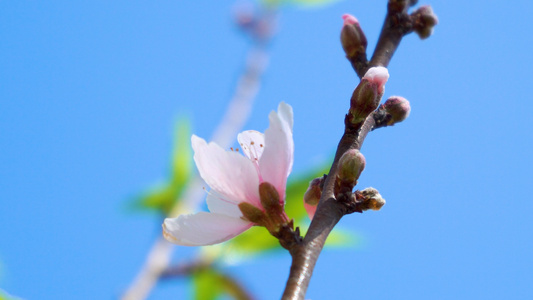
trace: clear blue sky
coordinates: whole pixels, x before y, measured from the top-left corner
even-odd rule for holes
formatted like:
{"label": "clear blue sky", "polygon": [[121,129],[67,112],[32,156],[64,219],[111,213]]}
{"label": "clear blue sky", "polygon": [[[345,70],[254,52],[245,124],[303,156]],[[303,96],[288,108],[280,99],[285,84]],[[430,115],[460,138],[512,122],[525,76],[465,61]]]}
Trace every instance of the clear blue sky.
{"label": "clear blue sky", "polygon": [[[154,215],[128,212],[129,198],[166,175],[171,148],[173,123],[178,115],[191,115],[195,134],[207,138],[218,123],[241,68],[248,43],[230,22],[232,1],[3,1],[0,5],[0,233],[0,288],[26,299],[115,299],[133,278],[154,238],[160,233],[160,224]],[[432,37],[422,42],[413,34],[404,39],[389,68],[391,76],[384,96],[402,95],[411,101],[412,113],[405,123],[371,133],[362,150],[368,162],[358,187],[376,186],[388,201],[382,211],[346,216],[339,225],[356,232],[363,242],[357,249],[328,250],[320,257],[307,297],[313,299],[530,299],[533,295],[533,242],[532,161],[531,105],[533,35],[531,30],[532,1],[460,1],[428,0],[441,20]],[[267,113],[283,100],[294,106],[295,172],[302,171],[332,154],[341,135],[349,98],[358,80],[342,52],[339,41],[342,13],[352,13],[360,20],[372,50],[384,17],[386,1],[357,1],[345,0],[321,9],[305,10],[288,7],[282,10],[279,33],[271,48],[272,60],[246,129],[264,130],[267,126]],[[263,300],[280,296],[291,263],[286,253],[227,268]],[[189,293],[184,282],[159,284],[151,299],[185,298]]]}

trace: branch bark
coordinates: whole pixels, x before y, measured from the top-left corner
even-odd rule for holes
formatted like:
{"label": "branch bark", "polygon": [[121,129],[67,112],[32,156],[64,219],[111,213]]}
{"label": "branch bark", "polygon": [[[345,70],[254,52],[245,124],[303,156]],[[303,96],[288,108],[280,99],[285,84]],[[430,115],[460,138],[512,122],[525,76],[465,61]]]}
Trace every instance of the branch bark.
{"label": "branch bark", "polygon": [[[327,238],[330,233],[343,216],[352,212],[345,202],[334,199],[334,184],[340,157],[347,151],[351,149],[360,149],[367,135],[375,125],[374,113],[371,113],[363,123],[355,125],[345,122],[345,131],[338,145],[335,157],[326,180],[317,210],[306,235],[302,241],[294,244],[288,249],[292,257],[292,263],[289,276],[282,299],[287,300],[304,299],[316,263]],[[370,67],[379,66],[387,67],[394,53],[405,35],[413,31],[411,19],[407,11],[409,7],[415,5],[417,0],[389,0],[387,13],[375,51],[370,61],[352,62],[354,69],[361,79]]]}

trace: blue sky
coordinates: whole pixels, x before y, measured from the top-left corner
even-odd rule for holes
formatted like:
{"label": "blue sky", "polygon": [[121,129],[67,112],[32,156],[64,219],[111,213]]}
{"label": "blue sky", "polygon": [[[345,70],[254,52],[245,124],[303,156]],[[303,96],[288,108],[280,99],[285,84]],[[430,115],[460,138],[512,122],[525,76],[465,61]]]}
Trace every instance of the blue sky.
{"label": "blue sky", "polygon": [[[160,223],[155,215],[127,211],[130,198],[166,175],[171,150],[173,124],[179,115],[191,116],[194,134],[208,138],[219,120],[241,70],[248,43],[231,23],[232,1],[89,1],[5,1],[0,4],[0,224],[0,288],[26,299],[108,299],[118,297],[137,271],[154,239],[160,234]],[[497,1],[429,1],[441,21],[432,37],[421,42],[415,34],[406,37],[391,62],[385,96],[400,95],[410,100],[412,109],[409,119],[399,125],[371,132],[362,150],[368,162],[358,187],[375,186],[388,201],[382,211],[346,216],[339,225],[356,232],[362,242],[356,249],[328,250],[320,257],[307,297],[313,299],[527,299],[533,295],[532,229],[530,183],[533,176],[531,155],[533,135],[530,131],[533,35],[529,33],[533,2],[524,0],[507,5]],[[342,13],[352,13],[359,19],[369,41],[369,53],[377,39],[385,11],[385,1],[342,1],[320,9],[282,8],[279,31],[270,48],[271,61],[246,129],[264,130],[268,126],[267,115],[282,100],[294,106],[295,172],[302,172],[331,156],[341,135],[349,98],[358,80],[342,52],[339,41]],[[243,280],[260,299],[279,298],[291,263],[286,253],[227,268],[228,272]],[[160,283],[150,299],[183,298],[190,294],[185,281]]]}

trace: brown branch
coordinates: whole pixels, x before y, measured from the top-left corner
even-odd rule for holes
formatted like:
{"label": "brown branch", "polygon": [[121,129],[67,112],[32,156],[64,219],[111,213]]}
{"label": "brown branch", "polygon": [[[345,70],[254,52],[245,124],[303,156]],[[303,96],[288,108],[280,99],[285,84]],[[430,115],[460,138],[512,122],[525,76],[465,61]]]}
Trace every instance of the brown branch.
{"label": "brown branch", "polygon": [[[364,122],[355,125],[345,121],[345,131],[338,145],[335,157],[326,180],[318,207],[304,240],[292,242],[292,246],[288,249],[292,257],[292,263],[289,276],[282,299],[289,300],[304,299],[315,265],[328,236],[338,222],[344,215],[354,212],[347,201],[340,201],[334,197],[334,184],[340,157],[347,151],[351,149],[360,149],[367,135],[375,125],[374,113],[371,113]],[[412,21],[407,11],[409,7],[415,5],[417,0],[389,0],[387,13],[375,51],[369,63],[351,62],[360,79],[370,67],[379,66],[387,67],[403,36],[413,31]]]}

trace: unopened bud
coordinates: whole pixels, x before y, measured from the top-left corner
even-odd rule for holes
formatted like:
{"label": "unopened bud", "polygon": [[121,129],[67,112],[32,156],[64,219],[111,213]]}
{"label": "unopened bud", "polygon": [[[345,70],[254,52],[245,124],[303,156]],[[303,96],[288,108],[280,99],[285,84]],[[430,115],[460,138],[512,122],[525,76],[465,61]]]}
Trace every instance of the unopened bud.
{"label": "unopened bud", "polygon": [[393,96],[388,98],[383,105],[383,109],[390,115],[390,119],[386,122],[388,126],[404,121],[409,115],[411,110],[409,101],[402,97],[398,96]]}
{"label": "unopened bud", "polygon": [[273,185],[267,182],[262,182],[259,186],[259,194],[261,203],[263,207],[267,213],[283,211],[283,205],[280,201],[279,193]]}
{"label": "unopened bud", "polygon": [[322,191],[323,177],[313,179],[314,180],[310,181],[309,186],[307,190],[304,195],[304,202],[313,205],[319,204],[318,203],[321,197]]}
{"label": "unopened bud", "polygon": [[353,16],[345,13],[342,17],[344,21],[343,26],[341,32],[341,43],[344,50],[348,58],[353,58],[361,54],[366,54],[367,41],[366,37],[363,32],[357,19]]}
{"label": "unopened bud", "polygon": [[384,206],[386,202],[384,198],[381,196],[377,190],[371,187],[361,190],[360,194],[363,197],[362,202],[360,207],[363,211],[371,209],[372,210],[379,210]]}
{"label": "unopened bud", "polygon": [[427,38],[433,33],[433,29],[436,24],[438,24],[438,17],[434,13],[430,5],[425,5],[427,6],[422,6],[412,13],[412,17],[414,21],[413,27],[414,31],[418,34],[421,39]]}
{"label": "unopened bud", "polygon": [[324,180],[324,177],[320,177],[314,179],[310,182],[307,190],[304,195],[304,207],[310,219],[312,219],[316,211],[317,206],[321,197],[322,192],[322,188]]}
{"label": "unopened bud", "polygon": [[354,91],[351,100],[350,112],[352,116],[351,122],[355,124],[364,120],[371,113],[378,108],[382,96],[384,92],[384,87],[389,77],[388,70],[384,67],[373,67],[368,70]]}
{"label": "unopened bud", "polygon": [[338,177],[342,183],[340,184],[345,184],[353,188],[357,182],[358,179],[365,167],[366,162],[364,157],[360,151],[356,149],[350,149],[342,155],[339,161]]}
{"label": "unopened bud", "polygon": [[245,218],[250,221],[257,224],[261,224],[264,219],[265,215],[263,211],[255,206],[249,203],[245,202],[241,202],[238,206],[244,217]]}

